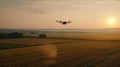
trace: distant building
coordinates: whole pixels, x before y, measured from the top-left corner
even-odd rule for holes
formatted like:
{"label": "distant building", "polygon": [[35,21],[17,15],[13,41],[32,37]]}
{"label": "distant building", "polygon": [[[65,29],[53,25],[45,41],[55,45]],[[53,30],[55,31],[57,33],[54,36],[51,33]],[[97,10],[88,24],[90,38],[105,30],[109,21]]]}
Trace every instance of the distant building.
{"label": "distant building", "polygon": [[39,34],[39,38],[47,38],[47,35],[45,34]]}

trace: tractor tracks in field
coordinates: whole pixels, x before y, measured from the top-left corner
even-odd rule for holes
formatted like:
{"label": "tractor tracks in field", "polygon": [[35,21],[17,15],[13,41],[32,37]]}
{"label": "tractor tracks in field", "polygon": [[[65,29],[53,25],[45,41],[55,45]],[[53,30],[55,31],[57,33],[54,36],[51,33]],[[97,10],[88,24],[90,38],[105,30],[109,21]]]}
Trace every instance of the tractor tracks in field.
{"label": "tractor tracks in field", "polygon": [[[95,66],[100,67],[101,67],[100,65],[100,64],[104,64],[104,62],[108,61],[112,56],[119,55],[120,54],[119,51],[120,53],[120,48],[116,47],[118,48],[111,48],[110,50],[104,51],[101,52],[97,51],[94,53],[82,54],[84,55],[79,55],[79,53],[75,53],[69,52],[72,53],[68,55],[70,56],[66,56],[64,57],[66,61],[61,61],[63,62],[58,63],[53,67],[57,67],[55,66],[60,67],[61,67],[62,64],[63,66],[64,67],[65,64],[65,66],[76,67],[97,67]],[[116,58],[118,59],[114,59],[114,62],[109,63],[104,65],[104,66],[101,66],[103,67],[105,66],[106,67],[113,67],[116,63],[118,65],[120,62],[120,57]],[[51,44],[56,44],[69,43],[73,41],[66,41],[68,42],[62,42],[53,43]],[[97,40],[93,40],[91,41],[95,41]],[[112,41],[108,41],[106,42],[110,42]],[[101,41],[100,39],[99,43]],[[75,55],[77,56],[72,56]]]}
{"label": "tractor tracks in field", "polygon": [[[115,54],[119,54],[120,50],[120,48],[115,48],[109,51],[98,54],[92,56],[84,59],[85,60],[78,62],[80,63],[73,64],[73,66],[71,67],[96,67],[96,66],[99,67],[99,63],[100,64],[103,63],[107,60],[112,56],[117,55]],[[113,65],[114,65],[114,64],[113,63]],[[97,66],[97,65],[98,65],[98,66]]]}

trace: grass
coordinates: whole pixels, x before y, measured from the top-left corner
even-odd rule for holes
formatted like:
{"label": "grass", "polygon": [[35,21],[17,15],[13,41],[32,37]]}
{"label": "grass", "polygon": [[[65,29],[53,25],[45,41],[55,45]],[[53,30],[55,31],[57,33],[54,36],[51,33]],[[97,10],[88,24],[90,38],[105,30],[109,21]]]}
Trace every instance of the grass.
{"label": "grass", "polygon": [[50,33],[49,32],[48,37],[55,38],[60,38],[63,39],[61,38],[71,39],[75,39],[88,40],[116,40],[120,41],[120,33]]}
{"label": "grass", "polygon": [[[95,67],[119,67],[120,59],[120,35],[115,33],[114,34],[110,33],[68,33],[64,34],[59,33],[55,33],[53,34],[48,34],[48,36],[49,38],[44,39],[34,38],[30,38],[12,39],[8,39],[0,40],[0,47],[1,49],[5,49],[6,48],[11,50],[6,50],[0,51],[0,64],[1,62],[0,66],[7,67],[22,67],[19,65],[23,65],[23,67],[44,67],[39,65],[51,62],[53,61],[43,61],[45,60],[57,60],[53,67]],[[32,46],[18,49],[11,49],[9,48],[16,48],[22,47],[26,46]],[[48,44],[52,44],[52,46],[47,46]],[[42,46],[34,46],[36,45],[44,45]],[[57,59],[55,58],[56,56],[57,58]],[[45,56],[44,54],[45,52]],[[46,56],[47,54],[48,56]],[[49,59],[48,58],[49,56]]]}
{"label": "grass", "polygon": [[34,38],[28,38],[14,39],[4,39],[2,40],[1,38],[0,43],[0,50],[3,49],[1,50],[5,49],[16,48],[28,46],[32,45],[30,46],[32,46],[44,44],[49,44],[50,43],[54,44],[62,41],[63,42],[67,40],[74,40],[89,41],[93,41],[91,40],[98,41],[96,40],[101,41],[107,41],[116,42],[120,42],[120,34],[118,33],[49,33],[47,34],[48,38],[44,39]]}
{"label": "grass", "polygon": [[46,39],[32,38],[21,38],[19,39],[6,39],[0,40],[0,50],[11,49],[16,48],[27,47],[36,46],[40,46],[46,44],[52,44],[59,43],[63,43],[67,41],[70,41],[68,40],[62,39],[64,40],[60,39]]}
{"label": "grass", "polygon": [[17,48],[24,47],[26,45],[16,44],[0,44],[0,50],[7,49]]}
{"label": "grass", "polygon": [[[6,67],[10,66],[11,67],[21,67],[20,65],[26,66],[33,67],[36,65],[36,67],[40,67],[41,64],[49,62],[54,62],[55,58],[54,59],[55,55],[57,57],[56,61],[57,60],[55,65],[52,66],[55,67],[67,67],[69,64],[69,67],[77,67],[75,66],[82,67],[88,67],[89,65],[93,66],[94,65],[100,67],[102,67],[106,65],[112,65],[117,64],[112,62],[118,61],[117,62],[119,65],[119,61],[116,59],[120,58],[120,53],[119,55],[120,49],[120,42],[101,41],[97,41],[79,40],[74,40],[50,39],[29,39],[25,38],[23,39],[19,39],[15,40],[13,39],[1,41],[1,43],[5,42],[7,46],[11,45],[14,43],[17,45],[16,42],[21,43],[21,42],[28,46],[28,44],[32,45],[34,42],[34,45],[38,43],[44,44],[44,46],[34,46],[17,49],[7,50],[0,51],[0,64],[1,62],[0,66]],[[47,46],[47,44],[52,44],[52,46]],[[7,41],[10,43],[11,42],[12,44],[8,44]],[[57,51],[56,49],[57,47]],[[45,56],[44,54],[45,52]],[[46,56],[47,54],[48,56]],[[110,60],[110,62],[108,61]],[[43,67],[42,65],[41,67]],[[48,58],[49,57],[49,60]],[[109,57],[109,60],[108,59]],[[104,64],[105,63],[107,64]],[[114,64],[111,64],[112,63]]]}

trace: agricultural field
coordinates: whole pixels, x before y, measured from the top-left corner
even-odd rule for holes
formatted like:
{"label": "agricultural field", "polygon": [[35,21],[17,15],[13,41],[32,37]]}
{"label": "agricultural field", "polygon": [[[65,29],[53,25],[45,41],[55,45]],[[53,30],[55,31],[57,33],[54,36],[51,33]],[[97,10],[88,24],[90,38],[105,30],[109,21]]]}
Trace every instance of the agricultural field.
{"label": "agricultural field", "polygon": [[[76,33],[76,35],[67,33],[67,34],[58,35],[58,36],[54,34],[57,37],[53,37],[53,34],[50,34],[49,33],[48,38],[41,39],[39,38],[29,38],[11,39],[2,39],[0,40],[0,44],[8,46],[14,46],[18,45],[17,49],[16,47],[5,48],[5,47],[0,50],[0,67],[120,67],[120,43],[119,39],[120,37],[117,37],[120,35],[106,34],[107,35],[99,34],[94,35],[90,33],[88,34],[90,35],[84,36],[87,34],[80,34]],[[87,38],[88,36],[88,40]],[[72,35],[74,36],[71,36]],[[75,37],[76,36],[76,39]],[[83,38],[80,38],[81,37]]]}
{"label": "agricultural field", "polygon": [[113,33],[109,33],[105,32],[107,33],[94,32],[84,33],[85,32],[78,33],[80,32],[76,33],[72,32],[74,33],[50,33],[46,34],[49,36],[47,37],[56,38],[62,38],[71,39],[75,39],[88,40],[116,40],[114,41],[120,40],[120,33],[116,33],[112,32]]}

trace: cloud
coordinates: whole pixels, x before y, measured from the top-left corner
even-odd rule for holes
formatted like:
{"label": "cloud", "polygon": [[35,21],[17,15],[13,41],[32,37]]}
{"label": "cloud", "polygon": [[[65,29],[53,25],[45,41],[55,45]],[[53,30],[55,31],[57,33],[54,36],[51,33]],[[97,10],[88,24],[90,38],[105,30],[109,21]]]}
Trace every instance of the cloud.
{"label": "cloud", "polygon": [[67,10],[71,8],[69,7],[71,7],[73,2],[78,1],[76,0],[0,0],[0,7],[9,8],[13,7],[17,9],[20,9],[35,13],[44,13],[52,11]]}
{"label": "cloud", "polygon": [[58,11],[65,10],[63,11],[70,10],[74,10],[75,6],[77,5],[81,6],[79,5],[83,4],[87,5],[90,1],[106,1],[104,0],[0,0],[0,7],[4,7],[9,8],[14,7],[14,8],[23,10],[34,13],[42,13],[42,14],[53,11]]}
{"label": "cloud", "polygon": [[[58,11],[63,10],[68,10],[69,9],[71,5],[69,4],[71,0],[66,1],[60,0],[33,0],[27,1],[29,0],[24,0],[24,5],[21,7],[27,9],[27,10],[31,10],[38,13],[38,12],[43,13],[45,13],[53,11],[57,11],[58,9]],[[69,5],[69,6],[68,7],[68,5]]]}

